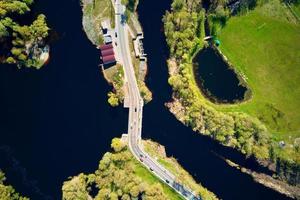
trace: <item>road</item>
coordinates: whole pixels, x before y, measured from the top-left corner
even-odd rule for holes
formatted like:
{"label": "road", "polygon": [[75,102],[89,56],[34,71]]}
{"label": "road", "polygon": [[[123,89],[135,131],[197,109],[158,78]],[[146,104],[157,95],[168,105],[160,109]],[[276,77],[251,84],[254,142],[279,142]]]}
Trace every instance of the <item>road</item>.
{"label": "road", "polygon": [[125,74],[125,78],[128,85],[129,95],[129,108],[128,131],[128,145],[131,151],[136,158],[138,160],[148,169],[160,179],[171,187],[177,192],[185,199],[190,200],[200,200],[200,198],[195,196],[189,189],[176,182],[175,176],[162,166],[154,159],[152,158],[143,150],[141,142],[143,107],[144,103],[142,98],[140,94],[137,82],[135,75],[129,46],[128,33],[128,27],[126,23],[122,18],[124,15],[125,10],[125,6],[121,5],[120,0],[115,0],[115,29],[117,36],[117,50],[120,57],[119,62],[123,65]]}

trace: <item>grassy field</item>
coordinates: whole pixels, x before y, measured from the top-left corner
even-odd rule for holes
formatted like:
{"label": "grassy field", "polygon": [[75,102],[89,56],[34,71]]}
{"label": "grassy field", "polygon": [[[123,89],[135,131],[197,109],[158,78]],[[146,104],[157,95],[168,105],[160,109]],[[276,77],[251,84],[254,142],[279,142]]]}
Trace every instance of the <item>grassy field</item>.
{"label": "grassy field", "polygon": [[111,0],[82,0],[83,12],[83,27],[88,37],[93,43],[93,44],[98,45],[103,43],[103,39],[101,29],[100,30],[101,25],[101,21],[106,20],[104,19],[109,19],[112,27],[114,27],[115,20],[114,16],[114,9]]}
{"label": "grassy field", "polygon": [[238,72],[246,76],[247,82],[253,93],[253,98],[245,103],[230,106],[224,105],[214,106],[220,110],[229,111],[242,111],[257,117],[264,122],[277,139],[293,142],[294,139],[300,137],[300,36],[300,25],[288,8],[277,0],[273,0],[269,3],[258,7],[254,10],[243,16],[232,17],[227,24],[218,34],[221,44],[220,49],[228,58]]}

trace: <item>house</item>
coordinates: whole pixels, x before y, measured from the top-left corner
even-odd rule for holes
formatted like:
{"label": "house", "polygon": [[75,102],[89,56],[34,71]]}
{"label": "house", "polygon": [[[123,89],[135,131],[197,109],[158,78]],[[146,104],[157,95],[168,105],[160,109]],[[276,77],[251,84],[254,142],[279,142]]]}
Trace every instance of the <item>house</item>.
{"label": "house", "polygon": [[112,49],[113,47],[113,45],[111,44],[103,44],[105,45],[101,45],[100,48],[101,52],[108,49]]}
{"label": "house", "polygon": [[112,39],[111,35],[105,35],[104,38],[104,43],[107,44],[111,44],[112,43]]}
{"label": "house", "polygon": [[114,55],[114,51],[111,47],[111,49],[108,49],[101,51],[101,55],[102,57],[110,55]]}
{"label": "house", "polygon": [[143,38],[144,38],[142,33],[138,33],[136,38],[133,41],[134,45],[134,49],[135,55],[136,57],[142,59],[140,60],[144,60],[146,56],[145,52],[144,51],[143,42]]}
{"label": "house", "polygon": [[112,65],[116,63],[116,60],[114,55],[112,55],[114,54],[102,57],[103,65],[107,66],[108,65]]}

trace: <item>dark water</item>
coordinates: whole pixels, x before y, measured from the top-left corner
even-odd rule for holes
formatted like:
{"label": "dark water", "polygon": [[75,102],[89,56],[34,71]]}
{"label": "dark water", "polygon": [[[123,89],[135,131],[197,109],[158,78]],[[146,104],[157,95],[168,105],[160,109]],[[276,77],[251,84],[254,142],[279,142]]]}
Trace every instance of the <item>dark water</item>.
{"label": "dark water", "polygon": [[[110,150],[110,142],[113,137],[118,137],[127,130],[127,110],[120,108],[113,109],[108,106],[106,95],[110,88],[104,80],[98,67],[98,51],[90,44],[82,30],[81,21],[81,12],[78,0],[49,0],[37,2],[34,11],[44,12],[47,16],[50,24],[60,37],[56,42],[52,44],[51,63],[39,71],[33,70],[18,70],[13,66],[0,65],[0,168],[6,172],[10,183],[14,185],[17,190],[35,200],[52,199],[61,199],[61,187],[64,180],[81,172],[89,173],[94,171],[98,166],[98,162],[104,153]],[[165,10],[169,8],[170,0],[161,1],[143,0],[139,8],[140,17],[145,31],[145,48],[149,56],[149,72],[148,83],[154,94],[154,101],[145,107],[143,126],[143,136],[157,141],[166,146],[169,155],[173,155],[193,175],[195,179],[223,199],[231,200],[236,199],[285,199],[283,196],[253,182],[250,177],[226,165],[216,154],[228,157],[243,165],[263,171],[252,160],[245,160],[243,156],[232,150],[221,146],[207,138],[196,134],[176,120],[174,116],[165,108],[164,103],[170,99],[171,89],[167,83],[167,69],[165,61],[167,57],[167,51],[163,36],[161,18]]]}
{"label": "dark water", "polygon": [[82,30],[81,20],[81,11],[79,0],[43,0],[34,5],[34,12],[41,12],[46,14],[51,27],[57,32],[59,39],[51,45],[51,62],[41,70],[17,70],[15,66],[0,65],[0,168],[7,172],[8,179],[19,191],[35,200],[42,200],[49,196],[53,199],[60,199],[61,187],[64,180],[81,172],[93,172],[98,166],[98,162],[105,152],[109,151],[111,139],[124,133],[127,128],[127,111],[121,108],[111,109],[107,103],[107,93],[110,88],[104,79],[99,67],[99,52],[90,43]]}
{"label": "dark water", "polygon": [[194,71],[198,80],[197,82],[203,93],[214,102],[232,102],[239,101],[243,100],[246,92],[247,88],[240,84],[240,82],[235,73],[232,69],[230,69],[226,62],[224,62],[221,56],[215,52],[213,48],[208,47],[200,51],[194,60],[195,64]]}

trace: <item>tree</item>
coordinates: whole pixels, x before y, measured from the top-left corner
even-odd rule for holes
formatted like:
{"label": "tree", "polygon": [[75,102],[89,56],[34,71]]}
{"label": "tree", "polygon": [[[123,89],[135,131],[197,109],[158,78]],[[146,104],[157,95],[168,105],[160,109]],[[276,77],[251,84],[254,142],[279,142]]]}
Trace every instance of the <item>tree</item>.
{"label": "tree", "polygon": [[108,95],[109,99],[108,97],[108,102],[110,105],[114,107],[119,105],[119,100],[116,95],[115,93],[111,92],[109,92]]}
{"label": "tree", "polygon": [[114,138],[112,141],[111,146],[114,150],[115,152],[119,152],[123,150],[126,146],[127,145],[118,138]]}
{"label": "tree", "polygon": [[18,66],[23,65],[30,67],[40,68],[44,62],[40,60],[43,44],[42,40],[48,36],[49,29],[47,25],[45,15],[41,14],[33,21],[31,25],[19,25],[14,19],[15,16],[24,14],[30,11],[29,7],[33,2],[33,0],[0,0],[0,46],[2,43],[13,44],[13,48],[9,49],[7,48],[11,45],[3,45],[6,51],[11,51],[11,55],[7,55],[6,59],[2,59],[2,61],[11,64],[18,64]]}
{"label": "tree", "polygon": [[8,57],[6,60],[6,61],[8,64],[12,64],[16,63],[16,60],[12,57]]}
{"label": "tree", "polygon": [[36,38],[40,37],[45,38],[49,35],[48,34],[49,29],[46,23],[46,19],[45,15],[41,14],[37,17],[37,18],[32,24],[30,27],[31,31],[31,34]]}

